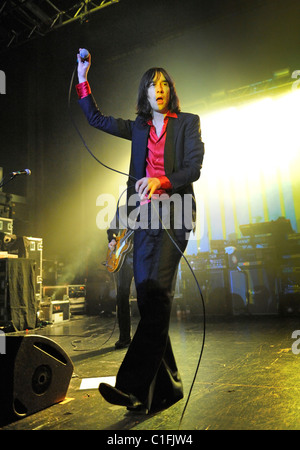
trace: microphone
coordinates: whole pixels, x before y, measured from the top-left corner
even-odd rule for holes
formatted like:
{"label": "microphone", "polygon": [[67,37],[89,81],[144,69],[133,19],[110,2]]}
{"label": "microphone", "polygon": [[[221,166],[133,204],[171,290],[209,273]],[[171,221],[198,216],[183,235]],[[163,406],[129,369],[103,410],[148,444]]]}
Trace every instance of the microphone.
{"label": "microphone", "polygon": [[89,52],[88,50],[83,48],[84,49],[80,49],[79,53],[80,57],[82,60],[82,61],[87,60],[89,56]]}
{"label": "microphone", "polygon": [[31,175],[31,170],[29,169],[24,169],[24,170],[12,172],[10,175],[14,176],[21,175]]}

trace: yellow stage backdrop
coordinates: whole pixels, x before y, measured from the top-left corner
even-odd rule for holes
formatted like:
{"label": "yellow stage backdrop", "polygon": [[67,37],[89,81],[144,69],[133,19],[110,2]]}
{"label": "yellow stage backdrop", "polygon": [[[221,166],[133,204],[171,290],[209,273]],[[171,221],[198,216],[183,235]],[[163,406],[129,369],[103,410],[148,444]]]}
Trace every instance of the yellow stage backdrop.
{"label": "yellow stage backdrop", "polygon": [[300,89],[289,89],[284,95],[268,96],[232,107],[226,107],[201,115],[202,132],[206,150],[201,178],[195,185],[195,189],[198,206],[197,229],[195,238],[190,241],[187,251],[188,254],[195,254],[199,251],[209,251],[209,240],[237,238],[241,237],[240,225],[272,221],[282,217],[289,219],[294,232],[300,232]]}

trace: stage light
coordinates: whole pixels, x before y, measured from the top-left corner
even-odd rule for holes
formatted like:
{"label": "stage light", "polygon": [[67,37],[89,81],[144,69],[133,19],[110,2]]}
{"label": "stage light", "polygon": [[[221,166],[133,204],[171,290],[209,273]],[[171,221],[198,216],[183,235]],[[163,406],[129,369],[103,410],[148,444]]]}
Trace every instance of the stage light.
{"label": "stage light", "polygon": [[297,231],[297,222],[300,218],[297,205],[299,201],[299,183],[297,174],[300,168],[299,102],[300,98],[300,90],[291,90],[284,95],[268,97],[201,115],[201,121],[206,151],[199,187],[195,189],[205,198],[208,233],[210,239],[226,239],[231,232],[240,235],[239,225],[254,222],[256,217],[261,217],[262,221],[275,220],[281,215],[290,219],[294,230]]}
{"label": "stage light", "polygon": [[283,68],[285,69],[277,70],[277,71],[273,73],[273,77],[276,78],[283,78],[290,77],[290,69],[288,68]]}

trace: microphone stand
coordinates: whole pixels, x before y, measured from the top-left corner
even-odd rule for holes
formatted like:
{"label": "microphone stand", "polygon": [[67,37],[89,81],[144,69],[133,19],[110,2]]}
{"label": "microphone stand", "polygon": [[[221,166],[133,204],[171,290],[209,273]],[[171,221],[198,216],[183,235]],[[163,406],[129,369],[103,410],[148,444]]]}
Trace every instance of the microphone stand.
{"label": "microphone stand", "polygon": [[17,176],[14,174],[10,174],[9,173],[10,177],[7,181],[5,181],[8,176],[7,174],[5,177],[4,176],[0,182],[0,188],[4,187],[7,184]]}

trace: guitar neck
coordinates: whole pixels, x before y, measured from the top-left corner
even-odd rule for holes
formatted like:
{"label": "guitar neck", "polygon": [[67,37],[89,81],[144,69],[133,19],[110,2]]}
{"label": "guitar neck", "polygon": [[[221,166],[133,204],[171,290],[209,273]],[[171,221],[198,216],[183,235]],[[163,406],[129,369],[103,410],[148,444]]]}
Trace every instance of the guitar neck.
{"label": "guitar neck", "polygon": [[125,241],[133,234],[134,230],[131,230],[127,231],[123,237],[122,239],[121,237],[120,244],[121,244]]}

